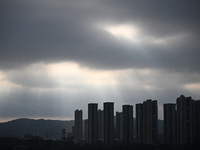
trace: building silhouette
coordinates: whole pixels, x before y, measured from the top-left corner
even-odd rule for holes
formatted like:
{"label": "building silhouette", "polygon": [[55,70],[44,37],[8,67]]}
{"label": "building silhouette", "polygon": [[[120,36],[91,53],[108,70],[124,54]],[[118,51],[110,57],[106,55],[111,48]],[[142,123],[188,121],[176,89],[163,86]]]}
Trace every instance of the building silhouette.
{"label": "building silhouette", "polygon": [[[136,120],[137,138],[137,143],[147,144],[151,144],[156,145],[158,141],[158,115],[157,100],[153,100],[149,99],[145,101],[144,100],[143,104],[136,104]],[[140,113],[141,112],[143,113]]]}
{"label": "building silhouette", "polygon": [[88,140],[88,119],[85,119],[84,122],[84,138],[87,142]]}
{"label": "building silhouette", "polygon": [[114,103],[112,102],[105,102],[103,108],[104,106],[104,145],[107,146],[112,146],[114,142]]}
{"label": "building silhouette", "polygon": [[116,137],[116,141],[117,140],[121,142],[123,141],[123,113],[121,112],[116,112],[116,135],[115,133]]}
{"label": "building silhouette", "polygon": [[75,121],[74,132],[74,136],[75,142],[79,142],[82,138],[82,120],[83,122],[82,117],[82,110],[77,110],[79,109],[75,110]]}
{"label": "building silhouette", "polygon": [[144,130],[143,134],[144,144],[153,144],[153,145],[157,144],[158,138],[158,113],[157,100],[152,100],[150,99],[143,102],[143,117],[144,115],[143,122],[144,127],[143,130]]}
{"label": "building silhouette", "polygon": [[136,140],[137,144],[143,144],[143,104],[139,103],[141,104],[136,104]]}
{"label": "building silhouette", "polygon": [[62,141],[65,141],[66,139],[66,129],[62,129]]}
{"label": "building silhouette", "polygon": [[122,106],[123,116],[123,143],[127,145],[129,145],[133,144],[133,106],[131,105],[124,105]]}
{"label": "building silhouette", "polygon": [[177,143],[180,145],[196,143],[200,143],[200,100],[195,100],[190,97],[186,97],[182,95],[176,99],[177,111]]}
{"label": "building silhouette", "polygon": [[103,110],[100,110],[99,108],[98,113],[98,140],[103,142],[104,134],[103,135],[104,131],[104,115]]}
{"label": "building silhouette", "polygon": [[194,124],[194,136],[193,134],[194,138],[194,143],[200,143],[200,100],[196,100],[195,102],[194,100],[194,117],[195,115]]}
{"label": "building silhouette", "polygon": [[165,104],[163,105],[164,111],[164,134],[165,144],[172,147],[175,147],[177,143],[176,140],[177,142],[177,135],[176,137],[177,132],[176,130],[177,126],[176,121],[177,123],[176,114],[176,104]]}
{"label": "building silhouette", "polygon": [[176,99],[177,111],[177,141],[179,145],[188,144],[194,143],[193,142],[193,134],[194,130],[193,129],[194,117],[193,110],[194,100],[190,97],[186,97],[182,95]]}
{"label": "building silhouette", "polygon": [[90,103],[89,105],[88,103],[88,141],[90,145],[96,145],[98,140],[98,104],[94,103]]}

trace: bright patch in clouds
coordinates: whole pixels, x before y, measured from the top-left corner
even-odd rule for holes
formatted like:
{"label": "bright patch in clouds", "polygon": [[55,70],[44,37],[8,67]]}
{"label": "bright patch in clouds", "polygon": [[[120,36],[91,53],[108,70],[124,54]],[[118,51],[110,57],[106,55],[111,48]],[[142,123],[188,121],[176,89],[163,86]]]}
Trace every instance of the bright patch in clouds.
{"label": "bright patch in clouds", "polygon": [[50,64],[47,66],[48,74],[55,80],[60,84],[66,85],[71,84],[80,84],[90,86],[97,86],[114,85],[116,84],[116,80],[114,79],[111,71],[104,71],[90,70],[86,68],[82,68],[77,64],[76,63],[62,62],[64,63]]}
{"label": "bright patch in clouds", "polygon": [[135,28],[135,27],[128,25],[120,25],[116,26],[109,26],[104,28],[105,30],[106,31],[110,33],[114,36],[116,37],[120,37],[125,39],[133,41],[137,40],[138,29]]}
{"label": "bright patch in clouds", "polygon": [[18,70],[13,70],[8,72],[4,72],[0,74],[0,82],[2,86],[3,84],[4,89],[17,89],[22,88],[20,89],[26,88],[25,89],[37,92],[42,92],[49,91],[53,90],[59,92],[69,91],[70,92],[77,93],[81,91],[90,91],[91,89],[95,91],[100,91],[103,96],[107,90],[116,90],[120,85],[133,87],[131,86],[139,87],[143,89],[148,91],[153,90],[151,86],[147,86],[147,82],[143,83],[138,82],[145,79],[150,76],[149,75],[153,73],[153,70],[145,69],[138,69],[112,70],[111,71],[105,70],[94,70],[79,66],[79,64],[72,62],[62,62],[58,63],[54,63],[46,64],[41,63],[33,64],[22,69]]}
{"label": "bright patch in clouds", "polygon": [[77,92],[85,90],[88,88],[97,89],[111,88],[115,87],[118,82],[115,77],[115,74],[118,74],[118,71],[110,71],[92,70],[87,68],[81,67],[76,63],[70,62],[62,62],[58,63],[54,63],[46,64],[41,63],[33,64],[22,69],[14,70],[8,72],[0,73],[0,82],[2,86],[3,84],[3,89],[17,88],[19,87],[40,92],[43,91],[47,91],[52,90],[64,92],[62,91],[66,90],[73,92],[75,91]]}
{"label": "bright patch in clouds", "polygon": [[8,92],[12,89],[15,88],[20,88],[21,86],[16,84],[12,82],[7,79],[5,74],[2,72],[0,72],[0,93]]}
{"label": "bright patch in clouds", "polygon": [[139,45],[146,44],[152,44],[158,46],[158,45],[162,45],[167,46],[171,44],[174,44],[180,41],[187,40],[190,34],[188,33],[178,33],[166,36],[158,37],[154,36],[144,32],[142,29],[129,24],[122,24],[120,25],[105,25],[103,26],[103,30],[109,33],[115,37],[121,40],[123,39],[133,43],[134,44],[141,44]]}
{"label": "bright patch in clouds", "polygon": [[200,91],[200,83],[189,83],[191,84],[186,84],[185,87],[187,90],[190,90],[195,91],[193,90],[197,91]]}

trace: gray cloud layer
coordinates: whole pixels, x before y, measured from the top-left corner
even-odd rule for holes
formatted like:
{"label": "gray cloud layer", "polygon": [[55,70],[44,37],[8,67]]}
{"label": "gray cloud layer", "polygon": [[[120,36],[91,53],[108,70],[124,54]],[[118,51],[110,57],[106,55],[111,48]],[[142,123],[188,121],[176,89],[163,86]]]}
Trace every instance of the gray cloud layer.
{"label": "gray cloud layer", "polygon": [[[97,69],[104,69],[137,68],[143,68],[152,67],[178,70],[199,71],[199,58],[200,54],[199,47],[199,36],[200,28],[199,23],[200,9],[197,1],[154,1],[148,2],[142,1],[100,1],[96,2],[92,1],[77,1],[73,2],[69,1],[26,1],[22,0],[16,1],[7,1],[1,1],[1,45],[0,68],[8,68],[40,61],[48,62],[51,61],[75,61],[83,65]],[[176,41],[172,44],[168,43],[164,46],[160,46],[143,43],[141,48],[146,55],[142,55],[137,45],[134,45],[130,47],[116,42],[114,38],[106,32],[95,29],[92,25],[97,22],[107,22],[114,25],[116,24],[131,23],[135,24],[141,28],[143,33],[158,39],[181,34],[188,34],[186,38],[180,41]]]}
{"label": "gray cloud layer", "polygon": [[[61,114],[68,114],[68,117],[73,117],[72,112],[77,106],[87,108],[86,104],[95,98],[98,103],[115,97],[119,104],[126,103],[140,102],[148,98],[160,99],[161,104],[167,101],[174,102],[174,99],[181,94],[191,94],[195,97],[200,96],[198,91],[190,91],[183,87],[187,84],[200,84],[200,22],[200,2],[197,0],[167,1],[153,0],[155,1],[123,0],[77,0],[73,1],[65,0],[38,0],[33,1],[21,0],[0,0],[0,70],[5,76],[5,80],[20,86],[20,89],[12,89],[6,95],[0,87],[0,95],[3,95],[0,100],[0,117],[8,117],[31,116],[35,117],[46,116],[53,116],[57,117]],[[86,85],[76,84],[66,84],[76,89],[75,92],[63,92],[52,89],[59,87],[58,83],[54,82],[45,70],[31,68],[31,65],[39,63],[46,64],[60,62],[73,62],[78,63],[81,67],[90,69],[94,71],[110,71],[123,70],[125,71],[116,78],[118,82],[115,90],[109,87],[104,87],[103,94],[99,94],[97,89]],[[135,41],[127,41],[120,37],[115,37],[103,29],[104,26],[116,26],[126,24],[138,28],[139,35],[135,37]],[[126,69],[150,69],[154,72],[148,76],[133,71],[126,74]],[[39,88],[48,90],[40,93],[31,91],[35,88]],[[142,86],[147,84],[153,86],[152,90],[145,90]],[[37,104],[37,99],[41,101]]]}

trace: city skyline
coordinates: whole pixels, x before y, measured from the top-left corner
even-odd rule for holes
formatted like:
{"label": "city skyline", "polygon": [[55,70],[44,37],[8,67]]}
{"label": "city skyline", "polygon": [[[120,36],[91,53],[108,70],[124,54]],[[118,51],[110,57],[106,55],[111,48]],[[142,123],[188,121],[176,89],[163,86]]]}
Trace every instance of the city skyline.
{"label": "city skyline", "polygon": [[[160,146],[166,148],[174,148],[174,149],[186,146],[195,146],[199,145],[200,139],[200,100],[196,100],[189,96],[179,95],[174,103],[167,103],[163,104],[164,120],[159,122],[158,117],[158,109],[157,100],[148,99],[134,105],[125,104],[121,106],[121,112],[114,112],[114,102],[103,102],[103,110],[98,108],[98,103],[88,103],[88,118],[83,120],[83,111],[79,109],[74,110],[74,121],[70,121],[71,127],[64,125],[63,127],[63,121],[59,121],[47,120],[40,120],[22,119],[12,121],[7,123],[7,126],[0,126],[6,129],[3,134],[2,138],[14,137],[24,139],[28,138],[28,135],[34,139],[34,137],[44,141],[48,140],[65,142],[70,141],[78,146],[90,146],[94,147],[99,146],[131,146],[155,146],[155,148]],[[60,130],[58,139],[56,139],[58,132],[52,134],[49,128],[55,130]],[[13,130],[14,125],[22,129],[18,133]],[[133,114],[137,114],[135,120]],[[27,124],[33,124],[28,126]],[[46,131],[46,127],[49,126]],[[27,134],[29,130],[30,134]],[[25,134],[21,133],[25,132]]]}
{"label": "city skyline", "polygon": [[[107,101],[111,101],[115,103],[115,111],[121,111],[121,106],[127,104],[134,105],[148,99],[157,99],[159,119],[163,119],[163,103],[173,103],[179,95],[190,95],[195,99],[200,99],[200,50],[200,46],[199,42],[200,36],[199,24],[200,20],[200,6],[198,0],[166,1],[155,0],[153,1],[131,1],[117,0],[113,1],[103,0],[78,0],[74,1],[66,0],[49,0],[35,1],[19,0],[15,1],[9,0],[0,0],[0,31],[1,29],[0,40],[0,122],[21,118],[69,120],[73,119],[73,112],[78,108],[82,108],[83,112],[87,112],[88,107],[84,104],[93,103],[97,103],[101,104]],[[87,114],[83,113],[83,118],[87,118]],[[103,109],[103,105],[99,105],[99,109]]]}
{"label": "city skyline", "polygon": [[[98,144],[106,146],[111,146],[119,144],[128,145],[138,144],[141,145],[155,145],[164,144],[172,148],[183,145],[188,144],[198,144],[200,141],[200,122],[199,118],[200,114],[200,100],[195,100],[190,97],[186,97],[183,95],[177,98],[175,103],[169,103],[163,104],[164,110],[164,116],[163,124],[161,133],[158,128],[159,124],[158,119],[158,109],[157,100],[147,99],[141,103],[135,104],[135,111],[136,115],[135,120],[133,116],[134,112],[133,109],[134,105],[122,105],[122,112],[114,112],[114,102],[103,102],[103,110],[100,110],[97,103],[88,103],[88,121],[88,126],[85,126],[85,132],[86,136],[78,140],[79,144],[83,142],[93,146]],[[77,123],[82,127],[83,121]],[[76,140],[76,131],[73,139]],[[76,115],[77,110],[75,112],[75,119]],[[76,124],[76,119],[75,120],[75,126]]]}

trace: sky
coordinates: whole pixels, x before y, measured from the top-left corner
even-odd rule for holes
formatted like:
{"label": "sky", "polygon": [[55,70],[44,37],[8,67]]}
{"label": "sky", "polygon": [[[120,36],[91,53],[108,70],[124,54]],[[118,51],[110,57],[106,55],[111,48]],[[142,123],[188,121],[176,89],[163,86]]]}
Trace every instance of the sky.
{"label": "sky", "polygon": [[162,107],[164,103],[176,103],[176,98],[181,95],[190,96],[196,100],[200,100],[200,2],[196,0],[94,0],[34,0],[30,1],[24,0],[0,0],[0,122],[17,118],[35,118],[58,119],[66,120],[74,118],[74,111],[81,108],[86,119],[88,103],[98,103],[99,109],[103,109],[103,102],[114,102],[115,111],[122,111],[122,105],[129,104],[134,106],[134,117],[135,115],[135,104],[140,103],[148,99],[157,100],[158,104],[159,119],[163,119],[163,109]]}

